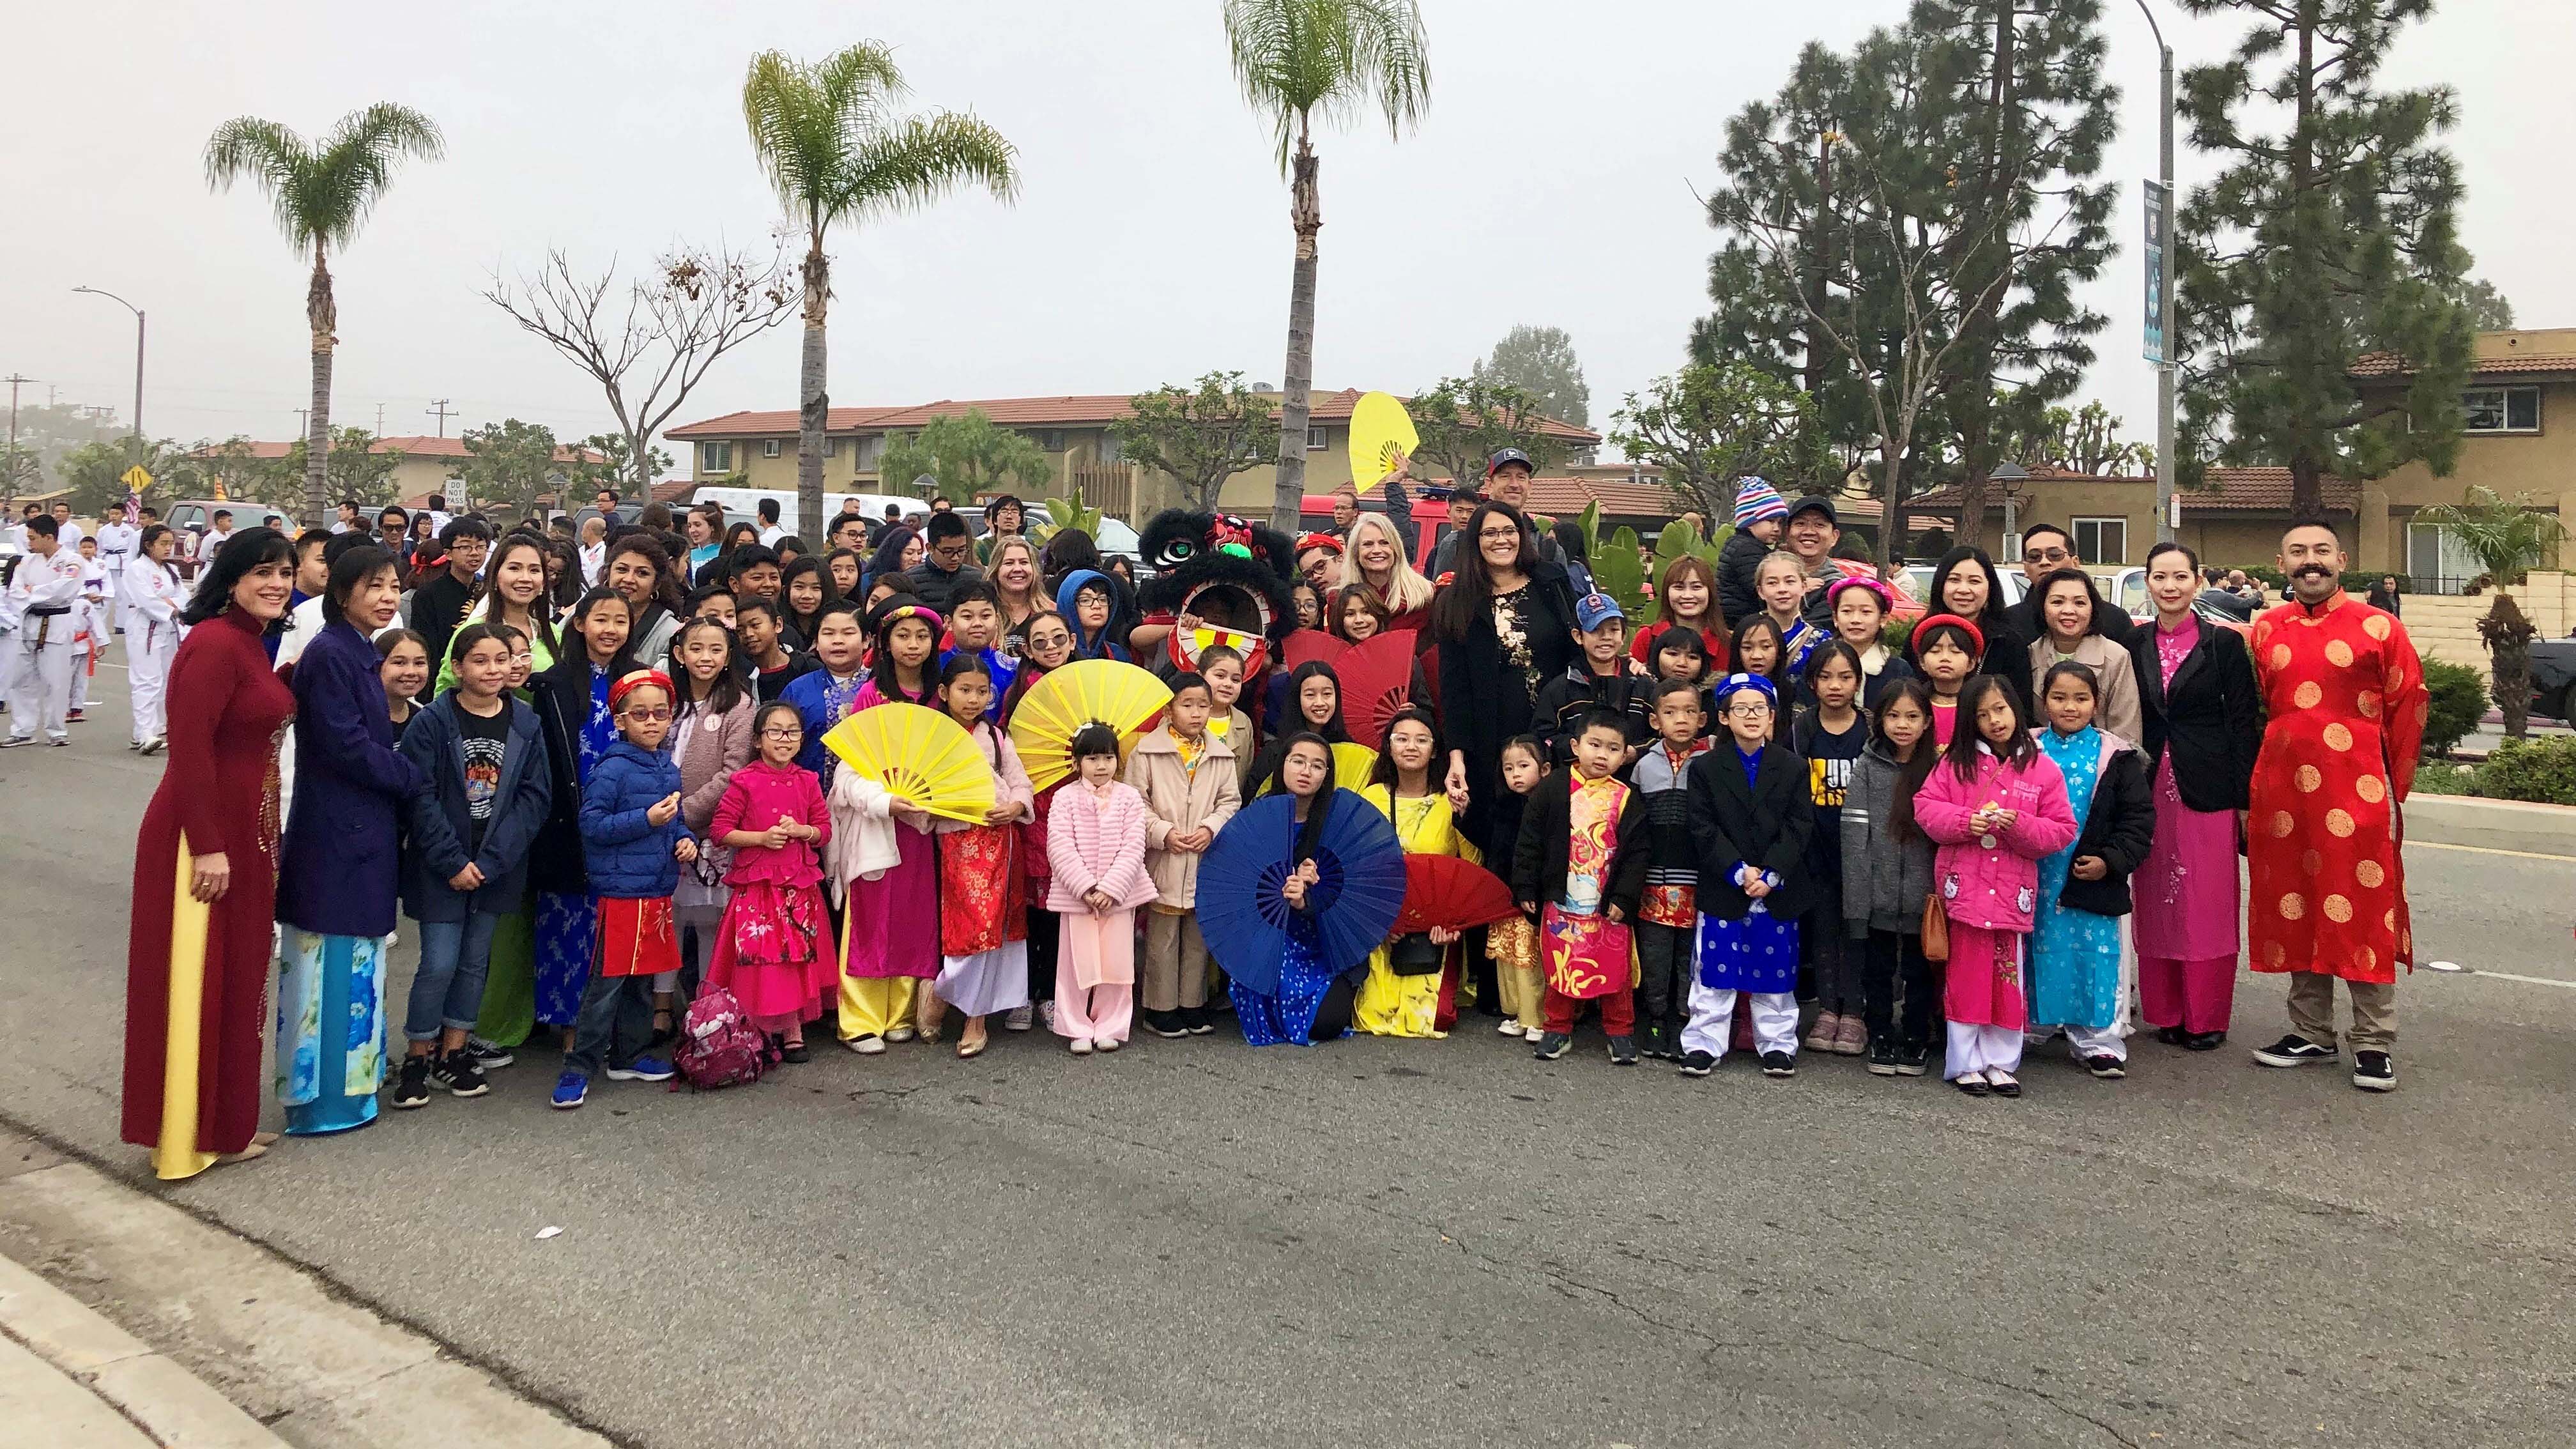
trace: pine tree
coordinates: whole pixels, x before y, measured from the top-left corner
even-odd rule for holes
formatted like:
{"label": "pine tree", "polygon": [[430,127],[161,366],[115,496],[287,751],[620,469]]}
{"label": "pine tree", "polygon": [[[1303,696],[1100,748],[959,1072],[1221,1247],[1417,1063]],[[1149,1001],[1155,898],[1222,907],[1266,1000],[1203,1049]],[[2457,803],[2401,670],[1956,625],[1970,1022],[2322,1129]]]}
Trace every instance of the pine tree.
{"label": "pine tree", "polygon": [[[2418,458],[2447,475],[2462,428],[2460,392],[2470,375],[2474,336],[2462,298],[2469,258],[2458,238],[2455,211],[2462,191],[2455,161],[2436,139],[2456,121],[2456,97],[2446,88],[2383,92],[2373,82],[2400,28],[2431,13],[2432,0],[2184,0],[2195,15],[2242,11],[2249,29],[2231,60],[2186,71],[2179,106],[2194,146],[2226,162],[2216,181],[2192,194],[2177,231],[2182,257],[2179,328],[2185,348],[2182,464],[2188,478],[2208,459],[2289,467],[2297,513],[2321,511],[2323,476],[2370,479]],[[2369,354],[2392,354],[2404,367],[2406,389],[2363,397],[2352,375],[2357,359]],[[2276,111],[2287,125],[2277,133],[2257,128]]]}

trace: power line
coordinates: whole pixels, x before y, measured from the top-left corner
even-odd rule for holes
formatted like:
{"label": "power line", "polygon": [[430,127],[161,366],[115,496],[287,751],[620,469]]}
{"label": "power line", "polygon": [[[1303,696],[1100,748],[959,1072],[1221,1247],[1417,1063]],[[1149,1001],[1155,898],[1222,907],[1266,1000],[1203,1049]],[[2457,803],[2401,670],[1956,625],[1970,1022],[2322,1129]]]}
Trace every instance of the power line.
{"label": "power line", "polygon": [[438,436],[443,439],[446,419],[452,415],[448,398],[438,398],[431,408],[424,409],[424,411],[432,414],[438,419]]}

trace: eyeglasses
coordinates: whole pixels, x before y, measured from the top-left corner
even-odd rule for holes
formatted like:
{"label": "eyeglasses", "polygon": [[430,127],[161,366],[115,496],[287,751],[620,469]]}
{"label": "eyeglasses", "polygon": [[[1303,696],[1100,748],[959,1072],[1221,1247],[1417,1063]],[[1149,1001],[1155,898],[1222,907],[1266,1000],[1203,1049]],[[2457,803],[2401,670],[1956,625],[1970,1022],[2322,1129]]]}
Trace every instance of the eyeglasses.
{"label": "eyeglasses", "polygon": [[673,716],[672,710],[667,707],[643,707],[624,712],[623,717],[629,720],[639,722],[668,722]]}
{"label": "eyeglasses", "polygon": [[767,727],[760,732],[764,738],[788,740],[800,739],[804,731],[798,726],[785,726],[783,727]]}
{"label": "eyeglasses", "polygon": [[1519,531],[1516,527],[1506,526],[1499,528],[1490,527],[1479,530],[1479,538],[1485,540],[1505,541],[1519,538]]}

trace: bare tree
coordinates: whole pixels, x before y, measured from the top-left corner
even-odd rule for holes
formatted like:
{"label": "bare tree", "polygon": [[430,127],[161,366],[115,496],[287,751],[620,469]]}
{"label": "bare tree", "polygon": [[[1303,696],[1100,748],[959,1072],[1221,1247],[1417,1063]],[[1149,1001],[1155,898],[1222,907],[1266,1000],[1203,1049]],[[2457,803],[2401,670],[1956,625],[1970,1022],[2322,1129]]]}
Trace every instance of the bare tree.
{"label": "bare tree", "polygon": [[550,251],[543,267],[512,284],[499,278],[481,295],[600,383],[626,443],[627,480],[638,498],[650,498],[652,439],[724,354],[795,315],[801,296],[795,268],[782,243],[765,259],[719,245],[709,248],[684,248],[656,259],[647,276],[619,285],[614,257],[595,277],[576,274],[563,251]]}

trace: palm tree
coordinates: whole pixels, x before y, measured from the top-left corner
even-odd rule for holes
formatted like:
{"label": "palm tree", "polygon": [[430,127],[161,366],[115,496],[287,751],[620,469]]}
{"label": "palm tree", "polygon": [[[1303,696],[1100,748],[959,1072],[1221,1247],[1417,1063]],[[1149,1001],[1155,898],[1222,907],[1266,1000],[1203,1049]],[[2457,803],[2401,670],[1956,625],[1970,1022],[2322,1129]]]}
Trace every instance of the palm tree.
{"label": "palm tree", "polygon": [[2546,560],[2566,532],[2558,517],[2528,507],[2520,496],[2510,503],[2486,487],[2471,487],[2460,506],[2435,506],[2418,511],[2417,520],[2442,526],[2482,566],[2494,591],[2494,603],[2478,627],[2493,659],[2491,692],[2509,738],[2525,737],[2530,694],[2529,643],[2536,632],[2507,588],[2523,582],[2528,569]]}
{"label": "palm tree", "polygon": [[823,445],[828,409],[825,330],[830,288],[824,240],[830,226],[922,208],[966,183],[980,184],[999,200],[1011,201],[1019,188],[1015,148],[993,128],[966,112],[903,117],[892,109],[907,89],[888,46],[864,40],[810,66],[774,50],[752,59],[742,93],[751,143],[783,206],[806,229],[808,245],[802,266],[804,327],[799,394],[799,529],[806,538],[820,538],[823,525]]}
{"label": "palm tree", "polygon": [[1267,117],[1275,127],[1278,164],[1291,181],[1295,248],[1272,525],[1293,532],[1301,511],[1310,406],[1318,231],[1321,225],[1316,156],[1310,145],[1311,120],[1319,111],[1327,121],[1347,121],[1368,104],[1383,110],[1393,137],[1418,120],[1428,103],[1429,76],[1424,29],[1416,0],[1226,0],[1224,19],[1234,71],[1248,103]]}
{"label": "palm tree", "polygon": [[281,124],[243,116],[219,125],[206,146],[204,160],[209,189],[222,190],[244,177],[255,181],[271,200],[276,221],[298,253],[310,248],[313,266],[306,299],[311,345],[311,397],[306,423],[305,523],[318,527],[326,519],[330,389],[336,328],[336,305],[327,260],[330,250],[346,250],[389,184],[395,163],[407,156],[433,162],[444,155],[444,140],[436,124],[421,112],[396,104],[382,103],[346,115],[316,144]]}

